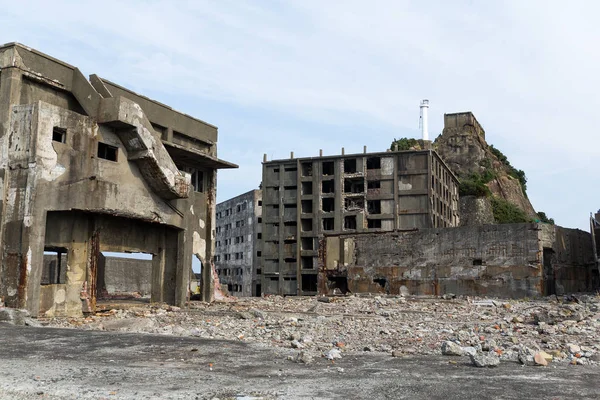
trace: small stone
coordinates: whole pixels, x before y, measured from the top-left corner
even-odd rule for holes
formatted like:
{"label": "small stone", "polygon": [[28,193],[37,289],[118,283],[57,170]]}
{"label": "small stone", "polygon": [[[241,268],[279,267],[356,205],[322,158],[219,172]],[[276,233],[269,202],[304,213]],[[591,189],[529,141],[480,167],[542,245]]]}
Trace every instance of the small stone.
{"label": "small stone", "polygon": [[512,322],[515,323],[523,323],[525,319],[524,318],[523,316],[516,316],[512,318]]}
{"label": "small stone", "polygon": [[314,359],[313,356],[305,352],[299,352],[296,358],[296,362],[305,364],[309,364],[313,362]]}
{"label": "small stone", "polygon": [[542,353],[543,352],[536,352],[534,356],[534,361],[536,365],[545,366],[549,365],[548,364],[548,362]]}
{"label": "small stone", "polygon": [[0,321],[8,322],[8,323],[21,326],[25,325],[25,318],[29,315],[28,311],[24,310],[9,308],[2,308],[0,311]]}
{"label": "small stone", "polygon": [[410,295],[410,293],[407,287],[403,285],[401,287],[400,285],[399,292],[400,296],[405,297]]}
{"label": "small stone", "polygon": [[368,352],[372,352],[373,350],[374,349],[370,346],[365,346],[363,349],[363,351]]}
{"label": "small stone", "polygon": [[595,353],[589,357],[589,360],[592,361],[596,362],[600,362],[600,352],[596,352],[598,353]]}
{"label": "small stone", "polygon": [[317,301],[324,303],[330,303],[331,301],[332,300],[328,297],[324,296],[321,296],[317,298]]}
{"label": "small stone", "polygon": [[580,352],[581,350],[580,346],[579,346],[575,344],[570,343],[568,344],[567,345],[568,349],[571,354],[575,354]]}
{"label": "small stone", "polygon": [[444,342],[443,342],[441,347],[441,351],[443,355],[454,356],[461,356],[465,355],[465,352],[462,347],[455,343],[455,342],[450,341],[446,341]]}
{"label": "small stone", "polygon": [[532,349],[523,346],[519,349],[518,356],[518,360],[524,365],[532,366],[536,365],[535,358],[534,359],[535,353]]}
{"label": "small stone", "polygon": [[249,312],[251,313],[257,318],[264,319],[262,320],[266,319],[266,315],[263,311],[256,309],[250,309]]}
{"label": "small stone", "polygon": [[478,352],[474,354],[470,354],[470,358],[473,365],[477,367],[495,367],[500,364],[500,359],[493,353],[486,353]]}
{"label": "small stone", "polygon": [[462,348],[463,352],[468,355],[474,355],[477,353],[477,349],[476,348],[471,346],[467,346]]}
{"label": "small stone", "polygon": [[325,356],[328,360],[341,359],[342,357],[341,352],[339,349],[335,348],[330,350],[325,354]]}
{"label": "small stone", "polygon": [[493,339],[488,339],[484,341],[482,345],[482,349],[483,351],[487,351],[494,350],[497,346],[497,344],[495,340]]}
{"label": "small stone", "polygon": [[291,345],[294,348],[299,349],[304,348],[304,345],[297,340],[292,340]]}
{"label": "small stone", "polygon": [[393,350],[392,353],[392,357],[402,357],[403,354],[401,350]]}

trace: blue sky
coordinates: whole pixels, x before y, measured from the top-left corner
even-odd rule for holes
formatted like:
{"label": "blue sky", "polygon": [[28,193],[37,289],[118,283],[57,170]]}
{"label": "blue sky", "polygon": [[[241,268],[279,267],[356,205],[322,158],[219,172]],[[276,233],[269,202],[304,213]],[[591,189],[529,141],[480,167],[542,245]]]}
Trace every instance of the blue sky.
{"label": "blue sky", "polygon": [[543,210],[561,225],[588,230],[589,213],[600,208],[600,189],[592,159],[599,156],[595,117],[600,107],[600,56],[596,48],[600,38],[600,3],[592,1],[497,1],[406,1],[398,0],[258,1],[56,1],[1,1],[0,42],[18,41],[79,67],[87,75],[95,73],[219,127],[219,157],[240,164],[240,169],[218,172],[218,202],[259,186],[263,153],[271,158],[286,158],[292,150],[297,157],[318,155],[319,148],[326,154],[361,152],[364,144],[371,151],[384,151],[394,137],[418,137],[419,100],[430,99],[430,136],[435,137],[443,129],[443,113],[472,110],[485,129],[487,141],[503,151],[514,166],[527,172],[529,196],[536,210]]}

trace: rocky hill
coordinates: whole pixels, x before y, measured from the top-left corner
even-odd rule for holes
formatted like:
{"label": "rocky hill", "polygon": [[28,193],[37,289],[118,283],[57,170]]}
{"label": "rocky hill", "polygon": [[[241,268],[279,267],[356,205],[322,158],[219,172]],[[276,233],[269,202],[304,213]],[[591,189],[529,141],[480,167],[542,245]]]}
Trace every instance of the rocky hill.
{"label": "rocky hill", "polygon": [[[484,130],[471,112],[445,114],[443,133],[436,138],[432,145],[460,180],[461,212],[461,225],[476,225],[488,223],[505,223],[535,221],[550,222],[543,213],[537,214],[526,194],[526,177],[524,172],[513,167],[501,151],[486,142]],[[393,142],[399,149],[422,148],[426,146],[422,140],[408,139],[400,139]]]}

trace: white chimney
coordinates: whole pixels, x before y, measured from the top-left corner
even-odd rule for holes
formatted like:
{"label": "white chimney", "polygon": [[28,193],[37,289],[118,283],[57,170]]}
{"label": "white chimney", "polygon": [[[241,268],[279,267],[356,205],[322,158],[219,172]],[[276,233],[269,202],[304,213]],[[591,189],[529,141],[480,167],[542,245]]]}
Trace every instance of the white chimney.
{"label": "white chimney", "polygon": [[429,100],[425,99],[421,101],[420,106],[420,126],[422,135],[422,139],[426,141],[429,141],[428,129],[428,116]]}

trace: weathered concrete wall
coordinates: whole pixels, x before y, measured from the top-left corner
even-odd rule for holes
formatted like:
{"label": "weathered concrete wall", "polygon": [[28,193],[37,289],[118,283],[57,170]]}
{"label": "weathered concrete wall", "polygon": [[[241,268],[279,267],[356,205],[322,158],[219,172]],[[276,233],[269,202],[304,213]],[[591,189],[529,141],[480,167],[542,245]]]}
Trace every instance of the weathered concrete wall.
{"label": "weathered concrete wall", "polygon": [[[146,251],[154,254],[152,274],[152,300],[181,305],[185,302],[193,254],[211,267],[214,250],[214,229],[216,168],[236,167],[216,158],[217,128],[112,84],[113,94],[99,78],[93,87],[77,68],[19,44],[0,46],[0,186],[3,191],[0,201],[0,295],[10,307],[26,308],[33,314],[49,312],[54,314],[80,315],[82,311],[93,311],[97,288],[97,254],[101,251]],[[42,285],[44,248],[58,246],[68,249],[67,270],[64,282]],[[204,268],[203,300],[211,300],[213,280],[211,268]],[[175,135],[182,139],[178,143],[170,142]],[[148,116],[136,99],[148,108]]]}
{"label": "weathered concrete wall", "polygon": [[494,217],[490,200],[486,197],[464,196],[459,198],[460,212],[460,226],[468,226],[481,225],[494,224]]}
{"label": "weathered concrete wall", "polygon": [[340,278],[347,278],[347,288],[353,292],[385,292],[398,295],[401,286],[405,286],[413,294],[431,294],[440,295],[446,293],[511,297],[528,297],[544,295],[548,292],[544,272],[544,246],[555,248],[558,256],[551,266],[556,272],[555,284],[571,291],[591,290],[593,284],[589,279],[593,268],[589,261],[591,243],[589,235],[584,232],[557,228],[555,236],[551,237],[547,228],[537,224],[507,224],[452,228],[430,229],[408,232],[334,236],[325,238],[319,286],[321,292],[327,293],[335,286],[339,287]]}
{"label": "weathered concrete wall", "polygon": [[143,297],[150,297],[152,286],[152,260],[137,259],[118,257],[108,257],[101,254],[98,265],[98,291],[108,296],[121,295],[139,295]]}

